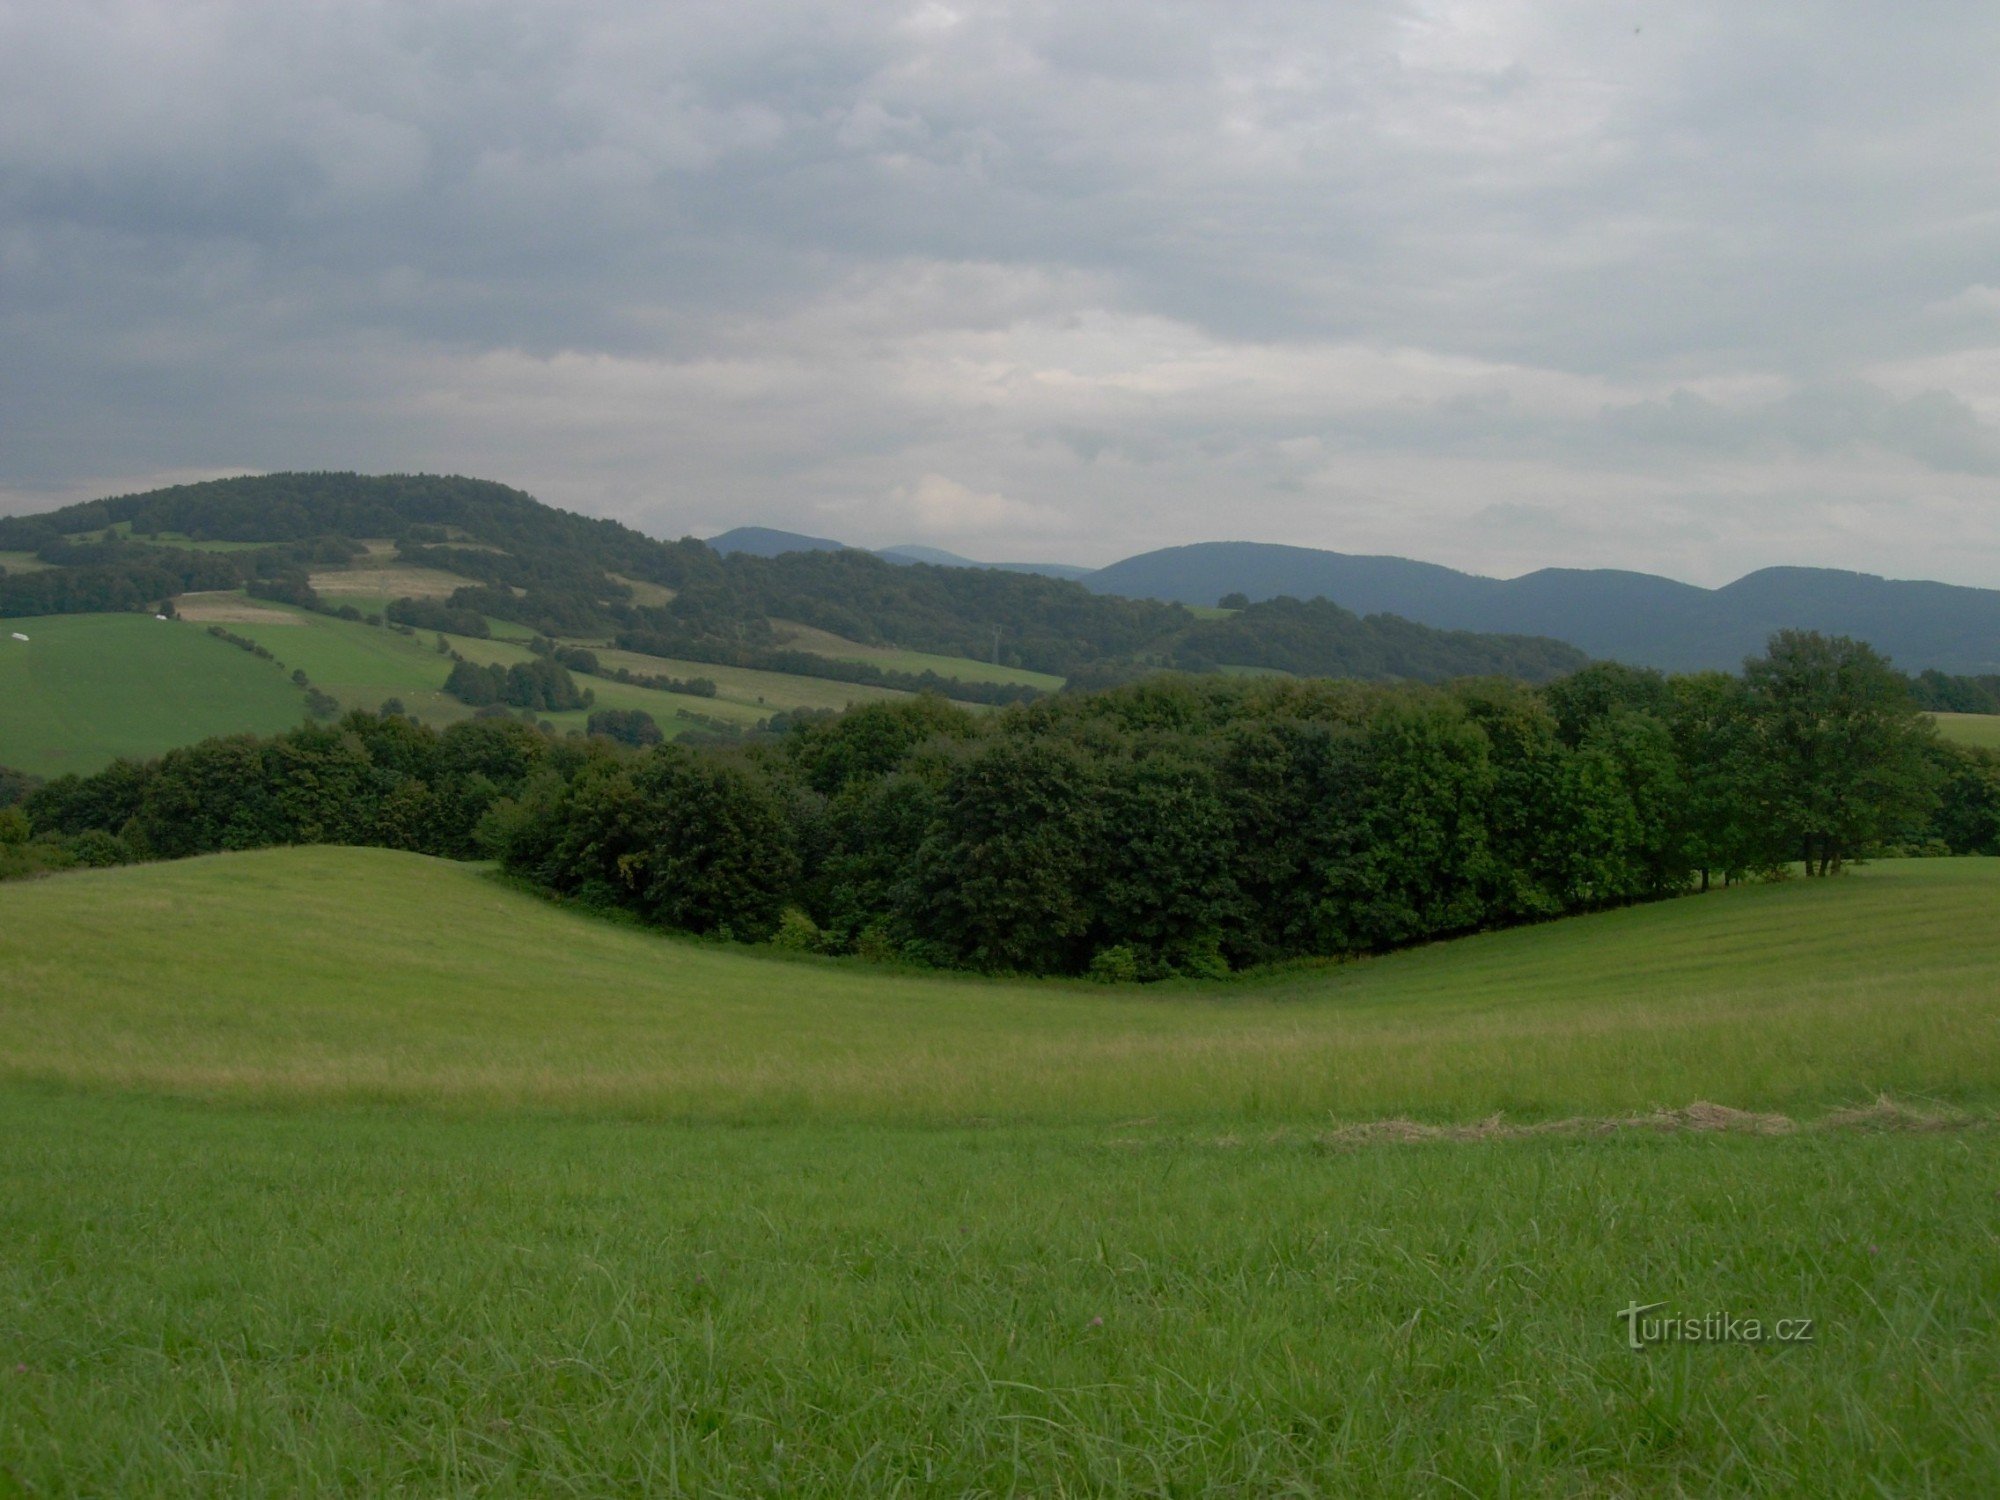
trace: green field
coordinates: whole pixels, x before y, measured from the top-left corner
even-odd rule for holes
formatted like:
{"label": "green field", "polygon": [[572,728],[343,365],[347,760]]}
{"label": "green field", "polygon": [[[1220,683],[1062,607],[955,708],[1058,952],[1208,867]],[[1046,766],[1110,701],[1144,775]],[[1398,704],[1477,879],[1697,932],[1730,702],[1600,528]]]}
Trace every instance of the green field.
{"label": "green field", "polygon": [[595,650],[601,664],[608,669],[625,668],[637,674],[665,675],[685,680],[703,676],[717,683],[718,694],[711,712],[722,713],[727,705],[755,710],[757,718],[786,709],[841,709],[855,704],[908,698],[908,694],[895,689],[661,657],[607,648]]}
{"label": "green field", "polygon": [[240,731],[271,733],[298,725],[304,718],[304,696],[271,662],[259,660],[187,622],[162,622],[147,613],[61,616],[0,621],[0,764],[42,775],[95,771],[117,756],[151,756],[211,735]]}
{"label": "green field", "polygon": [[1948,740],[1989,749],[2000,749],[2000,715],[1943,713],[1930,715],[1937,722],[1941,735]]}
{"label": "green field", "polygon": [[[188,596],[189,619],[163,624],[144,614],[76,615],[6,622],[0,649],[0,763],[40,774],[97,770],[117,755],[149,756],[211,735],[236,732],[271,733],[302,721],[304,700],[287,675],[297,669],[347,709],[375,710],[394,697],[416,718],[439,727],[469,717],[473,711],[441,690],[451,662],[436,652],[431,631],[411,635],[234,594]],[[787,708],[829,708],[907,696],[888,689],[655,658],[608,650],[599,653],[607,666],[678,677],[708,676],[720,685],[717,698],[666,693],[594,677],[582,679],[600,708],[641,709],[652,714],[668,737],[708,727],[709,721],[748,728]],[[472,661],[511,663],[532,659],[521,640],[449,637],[451,646]],[[262,661],[206,633],[211,622],[269,649],[275,661]],[[559,731],[585,729],[588,711],[543,715]],[[26,645],[4,638],[15,629],[32,637]]]}
{"label": "green field", "polygon": [[[0,888],[0,1492],[803,1495],[1978,1494],[2000,1482],[2000,1155],[1990,1123],[2000,1086],[2000,861],[1886,863],[1835,881],[1751,887],[1236,984],[1134,990],[916,975],[667,938],[585,917],[510,889],[478,869],[379,851],[312,848],[62,876]],[[1812,1342],[1625,1347],[1619,1308],[1660,1300],[1678,1315],[1815,1319]],[[1398,1117],[1459,1124],[1464,1139],[1422,1138]]]}
{"label": "green field", "polygon": [[43,571],[52,566],[43,562],[32,553],[28,552],[0,551],[0,571],[15,573]]}
{"label": "green field", "polygon": [[1050,692],[1058,691],[1065,682],[1061,676],[960,657],[868,645],[791,621],[773,620],[781,645],[786,649],[803,651],[837,660],[874,665],[884,670],[920,674],[927,671],[962,681],[1019,684]]}
{"label": "green field", "polygon": [[[1839,881],[1745,887],[1245,982],[1128,988],[968,979],[674,940],[589,919],[495,884],[475,868],[388,852],[321,849],[230,856],[0,887],[0,1077],[88,1086],[223,1094],[268,1102],[332,1101],[544,1108],[711,1122],[833,1121],[931,1126],[978,1120],[1306,1127],[1403,1115],[1439,1121],[1614,1114],[1713,1102],[1811,1116],[1887,1093],[1985,1109],[2000,1099],[2000,860],[1886,862]],[[192,962],[189,933],[232,957],[162,1006],[152,977]],[[87,970],[35,957],[89,951]]]}
{"label": "green field", "polygon": [[[258,609],[266,618],[224,622],[231,631],[263,644],[290,669],[303,669],[314,685],[336,697],[344,708],[376,709],[389,698],[398,698],[415,718],[441,726],[471,716],[473,710],[441,691],[452,664],[435,650],[435,632],[420,632],[410,637],[389,629],[259,601]],[[759,711],[687,695],[669,694],[586,677],[581,684],[594,690],[598,708],[641,708],[652,714],[669,737],[691,727],[676,711],[683,710],[749,725],[776,710]],[[527,647],[516,642],[451,636],[448,643],[471,661],[509,664],[533,659]],[[587,711],[543,715],[559,730],[585,728]]]}

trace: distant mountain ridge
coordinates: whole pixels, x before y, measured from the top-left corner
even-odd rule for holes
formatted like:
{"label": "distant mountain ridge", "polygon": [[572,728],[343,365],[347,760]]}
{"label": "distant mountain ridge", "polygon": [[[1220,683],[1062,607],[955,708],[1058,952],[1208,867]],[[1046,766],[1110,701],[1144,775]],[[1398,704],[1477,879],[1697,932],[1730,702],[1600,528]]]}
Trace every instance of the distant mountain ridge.
{"label": "distant mountain ridge", "polygon": [[1906,669],[1974,674],[2000,671],[2000,590],[1884,578],[1840,569],[1767,567],[1716,590],[1626,570],[1544,569],[1513,579],[1496,579],[1399,557],[1356,555],[1274,544],[1220,541],[1163,549],[1113,563],[1082,580],[1093,591],[1205,606],[1235,592],[1252,599],[1325,597],[1358,614],[1390,613],[1438,628],[1553,636],[1594,655],[1673,671],[1736,667],[1780,628],[1805,628],[1868,640]]}
{"label": "distant mountain ridge", "polygon": [[[866,551],[835,540],[760,526],[741,526],[707,539],[708,546],[725,555],[740,553],[769,558],[795,552],[851,550]],[[1058,563],[981,562],[942,549],[918,544],[904,544],[872,550],[874,555],[893,563],[923,563],[937,566],[984,568],[1080,581],[1093,572],[1092,568]]]}
{"label": "distant mountain ridge", "polygon": [[[1209,607],[1237,592],[1251,600],[1326,598],[1357,615],[1391,614],[1440,629],[1549,637],[1575,645],[1590,655],[1673,671],[1736,668],[1779,628],[1806,628],[1868,640],[1908,671],[1934,670],[1973,675],[2000,672],[2000,590],[1884,578],[1862,573],[1812,567],[1770,567],[1715,590],[1632,570],[1551,568],[1503,580],[1398,556],[1349,554],[1291,545],[1248,542],[1208,542],[1155,550],[1094,570],[1064,565],[981,564],[938,549],[905,544],[876,553],[892,561],[1027,571],[1077,580],[1096,593]],[[710,540],[718,550],[745,550],[768,556],[784,551],[831,549],[840,543],[763,528],[741,528]]]}

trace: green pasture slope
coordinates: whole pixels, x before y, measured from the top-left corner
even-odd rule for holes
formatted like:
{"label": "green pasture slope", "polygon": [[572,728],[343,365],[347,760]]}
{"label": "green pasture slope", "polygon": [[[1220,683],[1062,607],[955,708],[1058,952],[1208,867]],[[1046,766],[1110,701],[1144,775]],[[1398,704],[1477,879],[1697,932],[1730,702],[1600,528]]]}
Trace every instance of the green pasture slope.
{"label": "green pasture slope", "polygon": [[97,770],[118,756],[146,757],[213,735],[241,731],[271,733],[296,726],[304,719],[305,698],[281,671],[185,622],[161,622],[149,614],[106,614],[0,620],[0,764],[46,776]]}
{"label": "green pasture slope", "polygon": [[1942,737],[1960,743],[1988,749],[2000,749],[2000,715],[1947,713],[1936,713],[1931,716],[1936,722]]}
{"label": "green pasture slope", "polygon": [[[313,848],[74,874],[0,888],[0,1493],[772,1494],[779,1495],[1982,1494],[2000,1485],[2000,1161],[2000,861],[1885,863],[1833,881],[1745,888],[1246,983],[1132,990],[907,974],[670,939],[549,906],[470,868],[385,852]],[[1626,1347],[1618,1309],[1655,1301],[1682,1317],[1813,1318],[1811,1342]],[[1767,1116],[1700,1110],[1635,1126],[1514,1127],[1683,1109],[1702,1099]],[[1416,1126],[1355,1127],[1394,1116],[1467,1127],[1463,1139],[1419,1140]]]}
{"label": "green pasture slope", "polygon": [[[288,675],[298,669],[345,709],[374,710],[396,698],[412,716],[439,727],[469,717],[473,710],[441,691],[451,663],[435,650],[435,632],[405,636],[393,630],[263,601],[239,602],[257,618],[222,620],[225,630],[268,648],[274,660],[266,662],[208,634],[207,620],[158,621],[146,614],[76,615],[4,622],[0,648],[0,763],[43,775],[94,771],[119,755],[150,756],[213,735],[240,732],[271,733],[302,720],[305,700]],[[595,707],[646,710],[669,737],[718,724],[748,728],[785,709],[827,708],[908,696],[891,689],[603,651],[604,664],[653,675],[708,676],[720,685],[716,698],[662,692],[594,677],[579,678],[596,694]],[[453,637],[448,644],[473,661],[509,664],[533,659],[520,640]],[[585,729],[588,711],[544,715],[558,730]],[[31,637],[26,644],[10,639],[16,630]]]}

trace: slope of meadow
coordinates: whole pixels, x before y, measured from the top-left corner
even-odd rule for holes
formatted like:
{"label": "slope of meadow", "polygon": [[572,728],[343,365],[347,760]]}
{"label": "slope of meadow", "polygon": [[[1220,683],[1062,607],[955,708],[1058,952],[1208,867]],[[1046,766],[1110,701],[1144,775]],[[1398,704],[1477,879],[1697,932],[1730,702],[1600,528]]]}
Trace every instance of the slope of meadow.
{"label": "slope of meadow", "polygon": [[943,1122],[985,1120],[1323,1123],[1329,1118],[1605,1115],[1706,1101],[1809,1115],[1888,1092],[1983,1105],[2000,1098],[2000,862],[1972,859],[1882,863],[1842,880],[1749,887],[1465,939],[1330,969],[1305,969],[1262,981],[1134,989],[909,973],[682,940],[602,922],[502,886],[478,868],[379,850],[317,848],[243,853],[0,887],[0,1073],[18,1079],[267,1100],[382,1100],[461,1107],[523,1106],[673,1119]]}
{"label": "slope of meadow", "polygon": [[2000,715],[1957,713],[1936,713],[1930,716],[1936,721],[1942,738],[1962,744],[1989,749],[2000,749]]}
{"label": "slope of meadow", "polygon": [[[310,848],[67,875],[0,888],[0,1493],[847,1495],[1981,1494],[2000,1482],[2000,1156],[1989,1120],[2000,1078],[2000,861],[1886,863],[1838,880],[1736,890],[1226,986],[1125,990],[903,974],[669,939],[544,904],[470,868],[380,851]],[[1671,1122],[1739,1129],[1356,1131],[1338,1124],[1402,1113],[1444,1122],[1619,1115],[1706,1099],[1813,1121],[1690,1110]],[[1762,1341],[1629,1345],[1619,1309],[1650,1303],[1680,1319],[1757,1319]],[[1828,1117],[1886,1088],[1916,1107]]]}
{"label": "slope of meadow", "polygon": [[0,764],[46,776],[96,770],[118,756],[146,757],[212,735],[242,731],[271,733],[296,726],[304,717],[304,696],[279,670],[185,622],[162,622],[144,614],[58,616],[0,621]]}

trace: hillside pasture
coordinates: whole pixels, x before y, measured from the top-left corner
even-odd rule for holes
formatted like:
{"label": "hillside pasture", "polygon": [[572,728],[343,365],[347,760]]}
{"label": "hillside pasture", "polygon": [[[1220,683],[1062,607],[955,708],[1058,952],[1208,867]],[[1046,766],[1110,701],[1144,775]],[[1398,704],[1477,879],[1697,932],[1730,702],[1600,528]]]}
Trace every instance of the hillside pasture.
{"label": "hillside pasture", "polygon": [[[1995,1130],[2000,861],[1884,863],[1838,880],[1745,888],[1236,984],[1129,990],[913,975],[668,939],[541,903],[472,868],[381,851],[302,848],[0,885],[0,1360],[0,1475],[24,1493],[782,1494],[786,1495],[1983,1494],[2000,1478],[2000,1135]],[[1619,1310],[1647,1303],[1689,1318],[1811,1319],[1805,1341],[1628,1346]],[[1457,1125],[1437,1140],[1401,1116]]]}
{"label": "hillside pasture", "polygon": [[2000,715],[1952,713],[1935,713],[1930,716],[1936,721],[1940,733],[1945,739],[1979,748],[2000,749]]}
{"label": "hillside pasture", "polygon": [[[1530,1120],[1679,1108],[1698,1100],[1809,1117],[1887,1093],[1984,1108],[2000,1101],[2000,861],[1885,862],[1839,880],[1743,887],[1249,981],[1129,988],[966,979],[679,940],[594,920],[499,885],[475,868],[382,851],[316,849],[233,855],[0,888],[0,971],[16,976],[0,1002],[0,1077],[274,1102],[390,1100],[452,1108],[509,1105],[673,1119],[941,1124],[971,1120],[1139,1121],[1138,1134],[1208,1121],[1313,1130],[1343,1119]],[[165,1005],[147,978],[168,970],[200,975]],[[195,936],[232,962],[205,966],[185,947]],[[90,966],[50,965],[37,954],[91,951]]]}
{"label": "hillside pasture", "polygon": [[341,569],[316,570],[309,575],[312,588],[334,604],[367,600],[371,609],[400,598],[443,599],[472,581],[446,571],[424,567],[359,565]]}
{"label": "hillside pasture", "polygon": [[871,646],[796,622],[773,618],[771,623],[782,647],[842,661],[873,665],[887,671],[917,674],[929,671],[943,677],[969,682],[1019,684],[1054,693],[1064,685],[1063,677],[957,656],[934,654],[888,646]]}
{"label": "hillside pasture", "polygon": [[601,664],[608,669],[624,668],[636,674],[668,676],[683,680],[704,676],[717,684],[718,696],[709,703],[753,710],[758,718],[789,709],[840,709],[857,704],[906,698],[910,695],[895,689],[720,665],[690,660],[659,657],[611,648],[593,648]]}
{"label": "hillside pasture", "polygon": [[243,731],[269,734],[298,725],[304,714],[304,696],[275,666],[208,635],[199,625],[184,621],[161,622],[150,614],[120,613],[9,619],[0,630],[0,764],[45,776],[98,770],[119,756],[147,757],[211,735]]}

